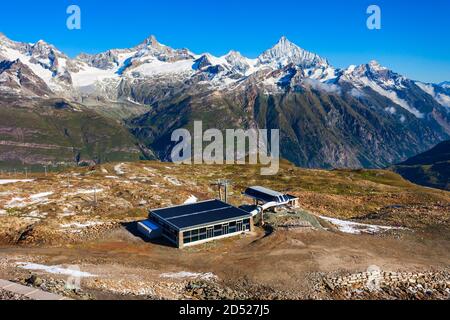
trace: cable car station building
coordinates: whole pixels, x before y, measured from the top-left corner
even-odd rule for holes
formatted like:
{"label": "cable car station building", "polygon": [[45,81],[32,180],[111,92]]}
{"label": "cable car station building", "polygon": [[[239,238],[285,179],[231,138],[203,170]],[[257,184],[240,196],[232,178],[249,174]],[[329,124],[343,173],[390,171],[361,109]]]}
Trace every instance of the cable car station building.
{"label": "cable car station building", "polygon": [[289,194],[284,194],[264,187],[258,186],[254,186],[246,189],[243,194],[248,197],[253,199],[255,205],[261,205],[264,207],[270,208],[275,211],[285,206],[296,208],[299,206],[299,198]]}
{"label": "cable car station building", "polygon": [[154,210],[150,210],[150,219],[155,222],[161,230],[162,236],[179,248],[196,245],[219,239],[235,236],[244,233],[253,231],[253,218],[250,213],[219,200],[211,200],[202,202]]}

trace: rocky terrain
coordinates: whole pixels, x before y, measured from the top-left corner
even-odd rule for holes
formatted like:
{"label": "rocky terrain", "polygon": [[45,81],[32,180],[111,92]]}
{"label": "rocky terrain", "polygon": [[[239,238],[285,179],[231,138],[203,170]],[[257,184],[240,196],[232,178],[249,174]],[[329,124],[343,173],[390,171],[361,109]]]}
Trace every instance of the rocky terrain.
{"label": "rocky terrain", "polygon": [[[13,177],[0,176],[0,278],[16,282],[75,299],[448,299],[450,240],[449,236],[450,196],[448,192],[414,185],[392,172],[380,170],[334,170],[330,171],[301,169],[283,161],[279,175],[272,177],[258,176],[259,166],[181,166],[158,162],[118,163],[83,168]],[[250,203],[240,193],[249,185],[262,185],[299,196],[301,208],[265,214],[265,227],[257,227],[254,233],[182,250],[175,249],[163,241],[149,242],[141,238],[135,229],[135,222],[146,218],[148,209],[181,204],[194,197],[203,200],[217,197],[217,191],[212,183],[224,178],[231,180],[229,199],[235,206]],[[79,288],[69,286],[74,279],[79,279]],[[373,279],[377,284],[376,291],[370,284]]]}
{"label": "rocky terrain", "polygon": [[450,272],[446,271],[422,273],[412,273],[384,272],[380,270],[373,270],[367,272],[345,276],[330,278],[324,278],[323,283],[333,299],[372,299],[370,298],[387,299],[418,300],[434,300],[439,299],[444,300],[448,300],[450,296]]}
{"label": "rocky terrain", "polygon": [[0,288],[0,300],[29,300],[29,299],[21,295],[12,293],[8,291],[2,290]]}

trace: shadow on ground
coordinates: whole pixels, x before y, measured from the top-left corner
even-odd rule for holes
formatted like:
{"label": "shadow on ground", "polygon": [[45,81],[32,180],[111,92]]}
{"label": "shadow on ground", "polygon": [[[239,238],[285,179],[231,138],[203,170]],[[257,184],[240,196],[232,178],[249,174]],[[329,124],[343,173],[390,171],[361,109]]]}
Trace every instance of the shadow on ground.
{"label": "shadow on ground", "polygon": [[145,242],[160,246],[174,248],[174,245],[167,240],[163,237],[155,239],[150,239],[146,237],[140,233],[137,226],[139,221],[136,222],[124,223],[121,225],[131,234],[135,237],[140,239]]}

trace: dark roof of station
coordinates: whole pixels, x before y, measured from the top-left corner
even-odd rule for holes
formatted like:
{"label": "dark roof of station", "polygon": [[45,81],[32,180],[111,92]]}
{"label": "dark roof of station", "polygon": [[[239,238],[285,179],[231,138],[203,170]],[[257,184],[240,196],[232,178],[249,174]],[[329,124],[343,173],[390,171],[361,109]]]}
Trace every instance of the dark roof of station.
{"label": "dark roof of station", "polygon": [[297,199],[297,197],[290,195],[281,193],[264,187],[258,186],[253,186],[255,187],[250,187],[245,190],[244,194],[252,198],[262,201],[267,202],[271,202],[284,203],[293,200]]}
{"label": "dark roof of station", "polygon": [[229,221],[241,219],[250,218],[251,216],[249,213],[224,202],[217,200],[211,200],[207,201],[161,209],[151,210],[151,214],[161,219],[174,227],[179,231],[193,228],[222,223]]}

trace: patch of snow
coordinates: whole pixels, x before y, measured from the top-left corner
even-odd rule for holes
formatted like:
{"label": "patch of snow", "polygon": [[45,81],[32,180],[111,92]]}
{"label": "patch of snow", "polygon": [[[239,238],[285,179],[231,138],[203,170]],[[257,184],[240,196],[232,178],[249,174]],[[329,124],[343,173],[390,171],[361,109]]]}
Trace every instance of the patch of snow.
{"label": "patch of snow", "polygon": [[53,194],[53,192],[44,192],[46,193],[41,193],[29,196],[28,198],[16,197],[12,198],[5,206],[5,208],[23,208],[28,206],[31,205],[48,202],[48,196]]}
{"label": "patch of snow", "polygon": [[121,179],[119,177],[115,176],[105,176],[105,178],[110,179]]}
{"label": "patch of snow", "polygon": [[144,167],[144,171],[145,170],[149,172],[154,172],[157,170],[153,168]]}
{"label": "patch of snow", "polygon": [[39,271],[43,271],[52,274],[64,275],[76,277],[80,278],[87,277],[95,277],[97,276],[87,272],[83,272],[79,270],[69,269],[71,268],[65,268],[61,266],[48,266],[39,264],[31,263],[25,263],[19,262],[15,264],[17,264],[19,268],[27,270]]}
{"label": "patch of snow", "polygon": [[197,273],[182,271],[183,272],[171,273],[164,273],[159,276],[162,278],[181,279],[192,278],[206,280],[214,280],[218,279],[218,277],[212,273]]}
{"label": "patch of snow", "polygon": [[186,204],[193,204],[198,202],[198,198],[192,195],[183,203]]}
{"label": "patch of snow", "polygon": [[35,200],[38,199],[45,198],[49,196],[55,194],[52,192],[43,192],[45,193],[41,193],[29,196],[31,197],[29,198]]}
{"label": "patch of snow", "polygon": [[104,223],[100,222],[96,222],[92,221],[93,222],[79,223],[61,224],[60,226],[65,229],[71,228],[75,228],[82,229],[87,228],[93,226],[101,225]]}
{"label": "patch of snow", "polygon": [[175,178],[169,176],[165,176],[167,177],[164,177],[164,181],[165,180],[170,183],[174,185],[175,186],[181,186],[183,185],[180,181]]}
{"label": "patch of snow", "polygon": [[123,168],[124,164],[125,163],[121,163],[117,165],[114,168],[115,171],[117,175],[124,175],[125,173]]}
{"label": "patch of snow", "polygon": [[116,75],[114,70],[104,70],[89,66],[85,65],[80,71],[76,73],[71,73],[74,87],[81,88],[85,88],[93,85],[98,82],[105,80],[105,79],[118,78],[118,75]]}
{"label": "patch of snow", "polygon": [[79,189],[78,191],[74,193],[72,193],[68,194],[72,196],[74,195],[85,194],[89,194],[100,193],[104,191],[103,189]]}
{"label": "patch of snow", "polygon": [[28,182],[32,182],[35,180],[29,179],[1,179],[0,181],[0,185],[11,184],[11,183]]}
{"label": "patch of snow", "polygon": [[27,215],[28,218],[41,219],[45,218],[46,216],[47,218],[48,213],[42,213],[37,210],[35,210],[33,211],[28,214]]}
{"label": "patch of snow", "polygon": [[70,210],[69,207],[65,207],[64,209],[63,207],[63,213],[59,215],[63,217],[68,217],[76,215],[76,213]]}
{"label": "patch of snow", "polygon": [[164,74],[176,74],[193,73],[194,71],[193,67],[195,63],[194,60],[188,59],[190,60],[183,60],[172,62],[165,62],[155,59],[154,61],[148,62],[137,67],[133,69],[133,73],[136,72],[144,76],[150,77],[152,76]]}
{"label": "patch of snow", "polygon": [[332,218],[322,216],[318,216],[322,219],[332,223],[333,224],[338,227],[339,231],[344,233],[355,234],[360,234],[364,233],[373,234],[379,233],[384,231],[395,230],[400,230],[404,228],[400,228],[387,226],[372,225],[359,223]]}
{"label": "patch of snow", "polygon": [[26,206],[27,205],[25,202],[26,199],[25,198],[17,197],[13,197],[5,206],[5,208],[9,209],[10,208],[21,208]]}
{"label": "patch of snow", "polygon": [[385,89],[373,81],[370,80],[366,77],[362,77],[358,80],[360,80],[362,84],[370,88],[381,95],[384,96],[389,99],[393,102],[406,110],[411,113],[416,117],[419,118],[423,118],[424,114],[412,107],[404,100],[398,97],[397,93],[394,91]]}

